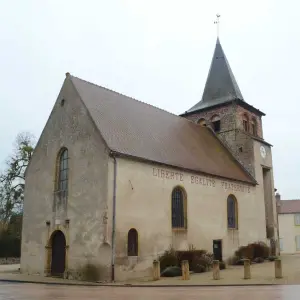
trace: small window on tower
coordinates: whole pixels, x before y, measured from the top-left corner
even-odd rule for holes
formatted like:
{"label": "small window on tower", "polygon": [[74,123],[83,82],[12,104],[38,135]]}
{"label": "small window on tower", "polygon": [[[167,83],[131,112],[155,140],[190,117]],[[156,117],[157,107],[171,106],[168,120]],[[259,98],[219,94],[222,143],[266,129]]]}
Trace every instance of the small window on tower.
{"label": "small window on tower", "polygon": [[216,116],[213,116],[211,120],[213,129],[215,132],[219,132],[221,130],[221,126],[220,117],[218,115],[214,115]]}
{"label": "small window on tower", "polygon": [[249,130],[249,119],[246,113],[245,115],[244,113],[243,118],[243,127],[244,131],[248,132]]}
{"label": "small window on tower", "polygon": [[257,123],[255,118],[252,118],[251,123],[251,133],[255,136],[257,136]]}

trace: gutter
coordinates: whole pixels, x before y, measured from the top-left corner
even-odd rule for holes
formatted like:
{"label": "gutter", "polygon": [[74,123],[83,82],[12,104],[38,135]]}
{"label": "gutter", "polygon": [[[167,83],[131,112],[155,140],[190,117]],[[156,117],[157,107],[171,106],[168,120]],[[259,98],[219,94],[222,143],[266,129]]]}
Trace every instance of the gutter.
{"label": "gutter", "polygon": [[110,153],[114,161],[113,184],[113,199],[112,218],[112,244],[111,263],[111,281],[114,282],[115,280],[115,257],[116,249],[115,244],[116,246],[115,237],[116,217],[116,200],[117,176],[117,161],[115,156],[113,152]]}

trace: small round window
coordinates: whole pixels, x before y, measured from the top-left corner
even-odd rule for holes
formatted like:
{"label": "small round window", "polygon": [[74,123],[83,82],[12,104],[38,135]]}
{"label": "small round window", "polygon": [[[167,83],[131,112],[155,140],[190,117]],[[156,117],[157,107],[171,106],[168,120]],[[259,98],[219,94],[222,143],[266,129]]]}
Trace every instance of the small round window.
{"label": "small round window", "polygon": [[65,102],[65,99],[62,99],[60,103],[61,106],[64,106]]}

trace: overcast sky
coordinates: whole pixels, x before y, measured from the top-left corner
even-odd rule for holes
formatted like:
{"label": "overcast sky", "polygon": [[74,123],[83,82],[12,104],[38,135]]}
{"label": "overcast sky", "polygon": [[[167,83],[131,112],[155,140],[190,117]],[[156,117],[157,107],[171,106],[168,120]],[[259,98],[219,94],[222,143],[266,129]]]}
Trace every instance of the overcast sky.
{"label": "overcast sky", "polygon": [[38,137],[43,129],[67,72],[177,114],[184,112],[200,100],[211,61],[216,39],[215,15],[220,12],[220,40],[245,100],[267,114],[263,119],[264,140],[274,145],[273,158],[275,186],[285,199],[300,198],[300,184],[299,179],[300,156],[299,119],[300,97],[298,93],[300,62],[299,58],[300,48],[299,2],[295,0],[253,0],[249,1],[213,0],[148,0],[94,0],[77,1],[73,0],[22,0],[16,1],[0,0],[0,76],[1,98],[0,115],[1,137],[0,161],[4,162],[11,152],[13,140],[20,131],[30,131]]}

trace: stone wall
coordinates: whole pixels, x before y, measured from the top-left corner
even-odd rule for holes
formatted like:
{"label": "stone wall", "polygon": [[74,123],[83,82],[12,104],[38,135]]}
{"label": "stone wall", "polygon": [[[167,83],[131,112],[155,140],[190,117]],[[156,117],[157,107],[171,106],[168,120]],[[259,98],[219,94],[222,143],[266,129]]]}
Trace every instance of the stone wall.
{"label": "stone wall", "polygon": [[[254,186],[218,178],[212,178],[178,170],[168,167],[162,167],[155,165],[136,162],[118,158],[117,208],[116,213],[117,218],[116,251],[116,276],[117,280],[133,277],[140,277],[151,274],[152,261],[155,259],[172,245],[177,250],[187,250],[190,244],[199,249],[204,249],[213,252],[213,240],[222,239],[223,257],[225,259],[232,255],[238,247],[253,241],[266,241],[265,220],[265,210],[263,190]],[[185,190],[187,197],[187,230],[173,230],[171,224],[171,197],[172,191],[178,185]],[[238,202],[238,229],[227,229],[227,198],[230,194],[234,194]],[[138,231],[138,257],[127,257],[127,234],[132,227]],[[181,172],[178,178],[166,178],[167,172]],[[157,172],[162,168],[165,172]]]}
{"label": "stone wall", "polygon": [[18,264],[20,263],[20,258],[16,258],[10,257],[8,258],[0,258],[0,265]]}
{"label": "stone wall", "polygon": [[243,130],[243,125],[242,121],[243,119],[243,115],[245,114],[248,116],[249,120],[250,123],[252,118],[256,120],[257,130],[257,137],[262,138],[263,138],[262,121],[261,117],[260,117],[244,108],[240,106],[237,106],[236,114],[237,126],[240,130]]}
{"label": "stone wall", "polygon": [[[56,101],[50,116],[39,140],[26,173],[26,177],[23,224],[21,255],[21,271],[30,274],[43,274],[50,269],[51,261],[51,236],[54,231],[61,230],[65,235],[67,247],[66,264],[66,270],[76,270],[86,263],[95,261],[102,264],[110,265],[110,246],[108,242],[107,224],[108,212],[107,195],[108,183],[107,179],[108,169],[108,152],[84,105],[73,86],[70,78],[66,78],[65,82]],[[66,147],[68,151],[68,195],[63,214],[56,214],[53,205],[55,198],[56,161],[61,147]]]}
{"label": "stone wall", "polygon": [[235,118],[236,106],[230,104],[225,106],[214,108],[210,110],[195,113],[195,114],[188,115],[186,118],[196,123],[201,119],[203,118],[207,121],[206,122],[207,125],[211,125],[210,119],[211,120],[213,116],[217,115],[220,117],[221,123],[221,131],[219,132],[227,131],[235,129]]}
{"label": "stone wall", "polygon": [[[255,177],[254,165],[253,158],[254,160],[253,151],[253,143],[252,138],[250,134],[243,131],[242,116],[247,111],[238,105],[230,103],[226,105],[221,107],[213,108],[210,110],[200,112],[187,116],[188,119],[196,123],[200,119],[205,118],[207,126],[211,126],[211,120],[213,116],[217,115],[220,117],[221,125],[221,129],[218,136],[231,151],[244,167],[250,172],[253,177]],[[260,128],[258,131],[260,135],[261,132],[261,122],[258,122],[258,127]],[[249,112],[249,119],[255,116]],[[256,120],[259,120],[258,116]]]}
{"label": "stone wall", "polygon": [[[201,118],[205,118],[207,126],[211,126],[210,120],[215,115],[219,115],[221,122],[221,129],[218,135],[225,145],[227,145],[233,154],[250,173],[256,179],[259,184],[258,188],[266,195],[261,199],[265,202],[266,220],[266,225],[274,231],[274,239],[278,239],[277,229],[278,227],[276,207],[274,192],[273,166],[272,161],[271,147],[258,139],[263,139],[262,118],[247,110],[243,107],[233,103],[229,103],[221,107],[213,108],[209,110],[200,112],[187,116],[189,120],[196,122]],[[244,114],[247,114],[249,120],[249,124],[251,124],[251,119],[255,118],[256,122],[257,134],[254,138],[249,132],[245,132],[243,126],[243,118]],[[268,177],[268,181],[264,180],[262,173],[262,165],[270,170]],[[260,147],[263,145],[266,149],[267,153],[267,157],[263,159],[260,154]]]}

